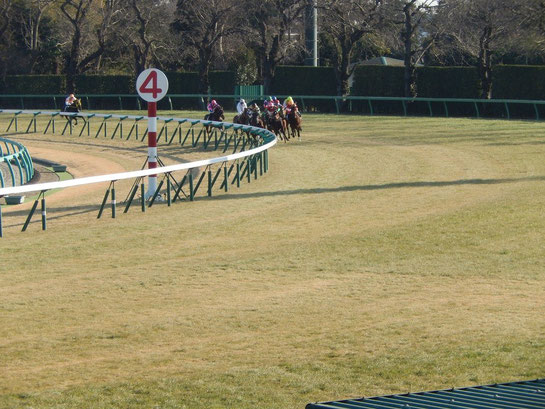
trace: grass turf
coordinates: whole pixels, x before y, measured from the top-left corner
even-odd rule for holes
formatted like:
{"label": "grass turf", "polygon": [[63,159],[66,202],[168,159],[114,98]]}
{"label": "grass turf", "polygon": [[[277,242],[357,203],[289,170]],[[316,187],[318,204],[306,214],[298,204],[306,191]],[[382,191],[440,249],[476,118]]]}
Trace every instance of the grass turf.
{"label": "grass turf", "polygon": [[[0,312],[0,407],[81,408],[302,408],[309,402],[543,377],[545,321],[542,308],[545,285],[543,253],[544,232],[545,126],[538,122],[459,119],[304,115],[303,141],[277,145],[270,153],[270,173],[254,182],[207,199],[154,207],[142,214],[137,210],[112,218],[95,219],[103,192],[83,195],[61,209],[52,209],[47,232],[39,231],[38,223],[25,233],[5,213],[5,237],[1,239]],[[100,153],[121,166],[136,169],[141,163],[139,144],[84,137],[42,136],[49,144],[92,155]],[[199,154],[169,147],[168,154],[191,158]],[[36,136],[17,136],[24,143],[37,143]],[[129,146],[135,155],[128,157],[125,150],[107,148]]]}

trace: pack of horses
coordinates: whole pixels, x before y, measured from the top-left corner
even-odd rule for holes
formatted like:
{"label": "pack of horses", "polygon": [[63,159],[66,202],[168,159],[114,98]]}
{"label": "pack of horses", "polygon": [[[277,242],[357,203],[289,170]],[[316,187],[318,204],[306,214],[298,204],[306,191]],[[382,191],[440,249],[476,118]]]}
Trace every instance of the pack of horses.
{"label": "pack of horses", "polygon": [[[267,129],[272,132],[281,140],[286,142],[291,138],[295,139],[296,136],[300,141],[302,129],[302,121],[301,117],[296,109],[288,110],[279,109],[273,112],[265,111],[265,115],[262,116],[258,109],[245,108],[243,112],[233,118],[233,123],[253,126]],[[73,103],[65,108],[62,112],[73,113],[77,115],[66,115],[67,121],[77,123],[78,117],[83,118],[76,114],[82,111],[82,104],[80,99],[76,99]],[[204,120],[222,122],[225,118],[223,108],[219,104],[213,111],[204,117]]]}
{"label": "pack of horses", "polygon": [[243,112],[233,118],[233,123],[248,125],[265,128],[272,132],[281,140],[287,142],[291,138],[297,137],[300,141],[302,129],[302,119],[298,112],[294,109],[287,111],[280,109],[272,112],[265,111],[264,120],[256,109],[249,108],[245,108]]}

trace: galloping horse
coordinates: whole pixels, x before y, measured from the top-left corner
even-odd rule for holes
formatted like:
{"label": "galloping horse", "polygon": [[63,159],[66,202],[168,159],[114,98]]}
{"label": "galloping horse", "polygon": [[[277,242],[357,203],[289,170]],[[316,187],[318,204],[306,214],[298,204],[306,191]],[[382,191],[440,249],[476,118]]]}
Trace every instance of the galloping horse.
{"label": "galloping horse", "polygon": [[224,120],[224,112],[223,108],[219,105],[217,105],[213,112],[209,113],[210,114],[205,115],[204,119],[207,120],[212,121],[216,121],[220,122]]}
{"label": "galloping horse", "polygon": [[250,124],[250,113],[248,108],[245,108],[241,114],[237,115],[233,118],[233,123],[237,124],[248,125]]}
{"label": "galloping horse", "polygon": [[[73,103],[69,106],[65,107],[64,112],[72,112],[76,113],[81,112],[82,108],[82,106],[81,99],[75,99]],[[78,116],[76,115],[66,115],[67,119],[70,123],[73,119],[75,123],[75,125],[77,125],[77,120]]]}
{"label": "galloping horse", "polygon": [[256,127],[264,128],[266,127],[264,122],[259,113],[260,112],[255,111],[251,111],[249,122],[250,125]]}
{"label": "galloping horse", "polygon": [[[220,122],[224,121],[224,112],[223,108],[219,105],[217,105],[212,112],[206,115],[205,115],[204,119],[209,121],[213,121]],[[210,126],[205,126],[205,128],[208,135],[211,131],[210,130]]]}
{"label": "galloping horse", "polygon": [[269,116],[268,126],[270,131],[272,131],[278,137],[285,142],[290,138],[286,133],[287,126],[285,118],[284,120],[278,111]]}
{"label": "galloping horse", "polygon": [[287,121],[290,128],[292,138],[295,138],[296,133],[298,137],[299,140],[301,138],[300,133],[302,130],[302,119],[300,115],[298,113],[296,109],[293,109],[288,112],[287,117]]}

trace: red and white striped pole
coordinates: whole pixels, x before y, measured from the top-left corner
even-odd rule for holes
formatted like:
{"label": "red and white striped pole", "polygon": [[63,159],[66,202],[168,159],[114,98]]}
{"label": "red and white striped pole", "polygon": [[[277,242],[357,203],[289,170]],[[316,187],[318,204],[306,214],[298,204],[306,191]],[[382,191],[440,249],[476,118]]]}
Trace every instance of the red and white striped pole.
{"label": "red and white striped pole", "polygon": [[[148,102],[148,169],[153,169],[157,168],[157,102]],[[150,175],[148,178],[148,190],[146,194],[146,198],[150,198],[154,195],[157,188],[157,175]]]}
{"label": "red and white striped pole", "polygon": [[[136,84],[136,88],[139,94],[144,100],[148,102],[148,169],[153,169],[157,168],[157,102],[166,95],[168,88],[168,80],[165,74],[161,71],[154,68],[149,68],[139,74]],[[145,196],[147,200],[154,195],[157,188],[157,175],[150,175],[148,179],[149,183],[148,190]]]}

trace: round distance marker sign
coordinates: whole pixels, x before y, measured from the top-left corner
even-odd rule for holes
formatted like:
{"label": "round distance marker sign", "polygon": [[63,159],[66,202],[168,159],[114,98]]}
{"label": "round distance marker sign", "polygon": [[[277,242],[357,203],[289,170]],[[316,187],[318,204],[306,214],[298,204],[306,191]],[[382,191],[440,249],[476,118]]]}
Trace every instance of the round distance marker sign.
{"label": "round distance marker sign", "polygon": [[165,74],[160,70],[153,68],[149,68],[140,73],[136,82],[136,88],[138,93],[141,98],[148,102],[154,102],[158,101],[164,97],[168,90],[168,80]]}

